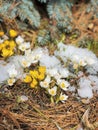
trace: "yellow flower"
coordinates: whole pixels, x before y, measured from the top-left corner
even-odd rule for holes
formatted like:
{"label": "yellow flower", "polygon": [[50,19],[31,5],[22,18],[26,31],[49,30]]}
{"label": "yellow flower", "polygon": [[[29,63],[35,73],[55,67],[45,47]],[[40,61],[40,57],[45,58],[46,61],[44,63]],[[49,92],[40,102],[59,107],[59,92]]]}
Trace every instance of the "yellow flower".
{"label": "yellow flower", "polygon": [[0,31],[0,36],[3,36],[4,34],[4,32],[2,31]]}
{"label": "yellow flower", "polygon": [[13,50],[16,46],[16,44],[13,40],[9,42],[10,49],[11,47]]}
{"label": "yellow flower", "polygon": [[44,66],[39,66],[38,71],[41,73],[45,73],[46,71],[46,67]]}
{"label": "yellow flower", "polygon": [[17,36],[18,35],[17,31],[16,31],[12,29],[9,31],[10,37],[12,37],[13,38]]}
{"label": "yellow flower", "polygon": [[38,71],[34,70],[32,72],[32,70],[29,72],[33,79],[34,78],[38,78],[38,74],[39,76]]}
{"label": "yellow flower", "polygon": [[14,51],[13,53],[13,50],[9,50],[5,48],[3,48],[2,51],[1,56],[6,57],[13,55]]}
{"label": "yellow flower", "polygon": [[5,40],[3,44],[4,44],[4,47],[9,45],[9,40]]}
{"label": "yellow flower", "polygon": [[3,45],[4,43],[4,48],[10,50],[8,49],[12,49],[11,46],[10,42],[8,40],[4,41]]}
{"label": "yellow flower", "polygon": [[4,47],[4,43],[0,44],[0,49],[1,51]]}
{"label": "yellow flower", "polygon": [[5,48],[8,49],[14,49],[16,45],[14,41],[10,41],[6,40],[7,41],[3,41],[5,42],[3,43]]}
{"label": "yellow flower", "polygon": [[32,80],[31,76],[30,75],[26,75],[26,76],[23,81],[26,83],[30,83]]}
{"label": "yellow flower", "polygon": [[37,78],[40,80],[43,80],[45,77],[45,75],[43,74],[39,74]]}
{"label": "yellow flower", "polygon": [[33,80],[30,85],[31,88],[35,88],[38,83],[36,79],[33,79]]}

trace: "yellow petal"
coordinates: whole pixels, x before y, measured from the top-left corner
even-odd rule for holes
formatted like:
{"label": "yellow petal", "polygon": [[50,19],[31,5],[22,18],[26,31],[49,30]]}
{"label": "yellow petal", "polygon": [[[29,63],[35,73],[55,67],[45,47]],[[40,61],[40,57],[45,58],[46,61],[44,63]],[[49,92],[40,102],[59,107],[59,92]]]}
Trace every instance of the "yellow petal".
{"label": "yellow petal", "polygon": [[10,37],[12,37],[13,38],[17,36],[18,35],[17,31],[16,31],[12,29],[9,31]]}
{"label": "yellow petal", "polygon": [[38,77],[39,80],[43,80],[45,77],[45,75],[43,74],[39,74]]}
{"label": "yellow petal", "polygon": [[13,50],[9,50],[5,48],[3,48],[2,51],[1,55],[4,57],[7,57],[13,55],[14,51],[13,53]]}
{"label": "yellow petal", "polygon": [[34,70],[32,72],[32,70],[29,72],[33,79],[34,78],[38,78],[38,74],[39,76],[38,71]]}
{"label": "yellow petal", "polygon": [[38,83],[36,79],[33,79],[33,80],[30,85],[31,88],[35,88]]}
{"label": "yellow petal", "polygon": [[31,76],[30,75],[26,75],[26,76],[23,81],[26,83],[30,83],[32,80]]}
{"label": "yellow petal", "polygon": [[9,45],[13,50],[15,48],[16,44],[14,41],[10,41],[9,44]]}
{"label": "yellow petal", "polygon": [[4,32],[2,31],[0,31],[0,36],[3,36],[4,34]]}
{"label": "yellow petal", "polygon": [[1,51],[4,47],[4,43],[0,44],[0,49]]}
{"label": "yellow petal", "polygon": [[40,66],[38,70],[40,73],[45,73],[46,71],[46,67],[44,66]]}

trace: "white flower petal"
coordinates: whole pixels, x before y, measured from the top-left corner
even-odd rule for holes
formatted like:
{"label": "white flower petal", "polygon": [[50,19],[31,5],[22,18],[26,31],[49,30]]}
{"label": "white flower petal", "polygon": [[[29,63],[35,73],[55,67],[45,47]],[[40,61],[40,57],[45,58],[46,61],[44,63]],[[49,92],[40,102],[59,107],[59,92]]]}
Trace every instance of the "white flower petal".
{"label": "white flower petal", "polygon": [[52,87],[54,88],[48,89],[48,91],[51,96],[55,96],[57,92],[57,87],[56,86]]}
{"label": "white flower petal", "polygon": [[18,36],[15,40],[18,45],[19,45],[24,42],[24,39],[20,36]]}
{"label": "white flower petal", "polygon": [[50,79],[51,81],[50,76],[48,76],[44,79],[46,80],[40,82],[40,86],[44,88],[48,88],[50,83]]}
{"label": "white flower petal", "polygon": [[69,85],[70,85],[69,82],[66,81],[61,79],[59,79],[58,78],[57,83],[60,87],[62,90],[66,91],[67,90]]}
{"label": "white flower petal", "polygon": [[62,102],[67,100],[68,96],[66,94],[62,94],[61,92],[59,99],[61,102],[62,100]]}

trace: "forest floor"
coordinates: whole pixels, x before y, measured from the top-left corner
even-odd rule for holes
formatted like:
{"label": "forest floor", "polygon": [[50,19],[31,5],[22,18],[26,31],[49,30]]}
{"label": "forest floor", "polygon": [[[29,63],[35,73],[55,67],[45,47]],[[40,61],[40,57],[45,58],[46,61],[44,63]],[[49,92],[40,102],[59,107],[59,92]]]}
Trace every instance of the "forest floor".
{"label": "forest floor", "polygon": [[[88,129],[94,130],[98,130],[98,95],[95,94],[93,98],[89,100],[87,99],[83,99],[79,100],[75,97],[70,93],[68,93],[69,97],[69,99],[63,104],[60,103],[56,105],[50,104],[48,102],[49,98],[48,100],[43,93],[37,92],[34,90],[30,90],[27,88],[24,89],[20,83],[16,88],[16,86],[11,89],[4,88],[6,89],[6,93],[2,94],[0,94],[0,130],[48,130],[81,130],[83,127],[83,130],[90,130]],[[24,94],[28,97],[28,101],[24,102],[18,102],[18,98],[21,94],[24,95]]]}
{"label": "forest floor", "polygon": [[[24,88],[24,86],[19,82],[18,84],[13,87],[8,87],[4,86],[3,88],[0,88],[0,130],[98,130],[98,94],[95,93],[93,98],[89,99],[78,99],[74,96],[73,96],[71,92],[68,92],[69,99],[63,104],[61,103],[56,104],[58,105],[50,104],[49,105],[49,100],[44,93],[40,92],[36,90],[32,90],[28,88]],[[76,16],[76,21],[74,21],[74,23],[76,22],[77,29],[79,29],[81,33],[80,37],[73,40],[74,39],[70,40],[68,35],[65,42],[75,44],[78,40],[87,35],[88,35],[96,40],[98,40],[98,19],[90,20],[89,21],[90,14],[84,14],[82,10],[84,10],[85,6],[81,5],[81,10],[79,12],[80,4],[73,9],[73,14],[75,18]],[[21,95],[25,95],[29,98],[28,99],[27,101],[23,102],[18,101],[18,97]],[[94,51],[98,56],[98,51],[96,47],[95,47]],[[80,23],[85,23],[85,25],[84,25]],[[79,10],[76,12],[77,8]],[[1,92],[6,91],[3,93]]]}

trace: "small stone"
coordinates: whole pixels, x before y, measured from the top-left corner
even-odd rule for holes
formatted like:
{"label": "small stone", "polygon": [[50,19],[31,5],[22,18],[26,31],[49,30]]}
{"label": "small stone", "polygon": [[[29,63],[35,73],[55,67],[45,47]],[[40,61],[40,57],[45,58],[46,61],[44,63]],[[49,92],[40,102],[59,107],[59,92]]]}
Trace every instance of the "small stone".
{"label": "small stone", "polygon": [[88,29],[92,30],[94,28],[94,24],[92,23],[91,22],[88,26]]}
{"label": "small stone", "polygon": [[28,100],[28,97],[24,95],[23,94],[20,98],[21,101],[24,102]]}
{"label": "small stone", "polygon": [[26,102],[28,99],[28,97],[24,95],[20,96],[19,97],[18,95],[17,100],[18,103],[22,102]]}

